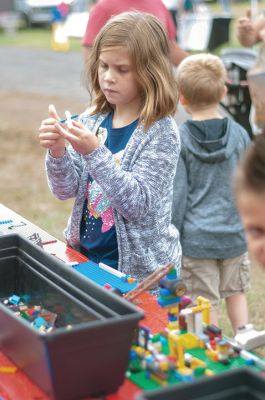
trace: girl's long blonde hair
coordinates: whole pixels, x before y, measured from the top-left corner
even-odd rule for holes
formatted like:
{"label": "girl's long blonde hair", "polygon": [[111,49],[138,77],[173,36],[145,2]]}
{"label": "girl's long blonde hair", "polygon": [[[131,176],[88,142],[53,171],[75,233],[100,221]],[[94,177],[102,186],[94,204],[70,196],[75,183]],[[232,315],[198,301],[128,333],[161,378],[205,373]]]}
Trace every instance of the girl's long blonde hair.
{"label": "girl's long blonde hair", "polygon": [[100,31],[97,36],[91,50],[90,56],[85,68],[85,85],[91,93],[93,101],[93,114],[100,112],[108,112],[113,110],[113,106],[108,103],[99,86],[98,75],[99,56],[102,51],[119,47],[127,48],[132,63],[135,70],[136,79],[140,87],[140,94],[142,102],[139,119],[143,124],[146,130],[154,122],[168,115],[174,115],[178,99],[177,88],[174,78],[170,60],[168,39],[165,31],[162,25],[158,19],[150,14],[134,12],[128,12],[112,17]]}

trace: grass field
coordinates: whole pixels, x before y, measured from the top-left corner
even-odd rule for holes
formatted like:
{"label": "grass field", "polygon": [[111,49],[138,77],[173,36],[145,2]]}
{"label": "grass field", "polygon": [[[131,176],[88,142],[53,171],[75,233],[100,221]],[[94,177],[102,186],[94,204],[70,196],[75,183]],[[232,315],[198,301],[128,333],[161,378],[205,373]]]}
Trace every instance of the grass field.
{"label": "grass field", "polygon": [[[52,41],[52,31],[51,27],[42,28],[40,27],[34,27],[30,29],[21,29],[14,33],[8,33],[2,32],[0,35],[0,46],[28,47],[42,49],[50,49]],[[70,38],[69,41],[71,51],[80,51],[81,49],[80,39],[76,38]]]}
{"label": "grass field", "polygon": [[[51,194],[47,186],[44,170],[44,150],[39,147],[37,136],[37,132],[40,122],[44,117],[42,113],[53,99],[42,96],[28,96],[21,93],[2,93],[0,87],[0,100],[1,104],[0,113],[0,134],[1,142],[0,165],[1,174],[0,187],[0,202],[14,210],[49,232],[57,238],[62,239],[62,233],[72,206],[72,200],[66,201],[56,200]],[[250,315],[250,321],[259,329],[265,329],[265,321],[264,312],[265,306],[264,285],[265,273],[253,262],[252,267],[252,288],[248,295]],[[51,31],[47,29],[20,30],[14,35],[0,33],[0,46],[19,46],[43,48],[50,48],[51,38]],[[232,3],[232,12],[235,18],[243,14],[249,3]],[[221,314],[221,326],[227,335],[231,335],[231,329],[222,305]],[[229,46],[238,46],[235,36],[235,19],[231,25],[230,41]],[[68,100],[55,99],[60,114],[68,107]],[[74,51],[81,51],[79,39],[73,39],[69,50]],[[31,110],[30,115],[21,115],[21,104],[27,102],[27,108]],[[210,6],[214,12],[219,12],[220,6],[219,3]],[[79,105],[76,105],[73,109],[79,109]],[[259,8],[262,9],[262,3]]]}

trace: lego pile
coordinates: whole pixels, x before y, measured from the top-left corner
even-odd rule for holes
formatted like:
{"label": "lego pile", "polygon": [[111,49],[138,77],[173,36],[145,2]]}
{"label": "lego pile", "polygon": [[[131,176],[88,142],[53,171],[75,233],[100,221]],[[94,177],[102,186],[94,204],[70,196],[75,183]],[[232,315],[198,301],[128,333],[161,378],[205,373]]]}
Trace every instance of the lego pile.
{"label": "lego pile", "polygon": [[26,320],[35,328],[41,333],[46,333],[50,332],[55,329],[55,323],[57,319],[57,314],[47,310],[41,306],[37,305],[31,306],[27,304],[28,299],[27,296],[20,297],[14,294],[7,298],[1,299],[2,303],[15,313],[15,315]]}

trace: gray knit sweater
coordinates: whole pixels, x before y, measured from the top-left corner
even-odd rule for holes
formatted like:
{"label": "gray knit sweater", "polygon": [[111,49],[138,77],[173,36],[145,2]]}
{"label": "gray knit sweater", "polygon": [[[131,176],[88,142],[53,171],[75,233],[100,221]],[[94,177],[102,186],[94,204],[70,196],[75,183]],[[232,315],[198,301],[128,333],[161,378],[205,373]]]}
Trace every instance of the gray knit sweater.
{"label": "gray knit sweater", "polygon": [[[119,260],[118,269],[126,274],[134,277],[138,280],[142,280],[161,265],[170,262],[174,262],[178,270],[180,268],[181,250],[178,231],[171,223],[171,213],[173,181],[180,150],[180,143],[178,129],[172,117],[165,117],[152,125],[146,133],[142,125],[138,126],[133,133],[127,145],[120,165],[116,164],[110,151],[103,144],[89,155],[83,156],[78,153],[69,145],[61,158],[54,158],[47,152],[46,167],[49,187],[57,198],[64,199],[75,198],[74,206],[65,231],[65,237],[68,244],[73,247],[78,249],[80,244],[80,225],[87,187],[89,175],[98,183],[111,201],[113,207],[119,254]],[[83,114],[79,120],[94,134],[107,114],[98,114],[94,116]]]}

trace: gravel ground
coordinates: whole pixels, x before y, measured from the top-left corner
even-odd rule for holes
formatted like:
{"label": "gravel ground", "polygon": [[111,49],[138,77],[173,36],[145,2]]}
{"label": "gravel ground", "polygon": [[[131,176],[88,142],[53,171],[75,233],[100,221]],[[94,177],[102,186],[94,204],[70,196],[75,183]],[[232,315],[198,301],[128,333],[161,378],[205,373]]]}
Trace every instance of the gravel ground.
{"label": "gravel ground", "polygon": [[38,129],[42,120],[48,116],[48,105],[54,103],[60,116],[64,117],[64,111],[68,109],[74,114],[82,112],[86,107],[89,98],[86,91],[82,86],[80,78],[83,64],[82,53],[77,52],[61,53],[42,50],[0,47],[0,137],[1,141],[0,150],[0,169],[1,173],[0,188],[0,202],[32,221],[60,239],[62,238],[62,231],[65,226],[71,207],[71,202],[60,202],[51,195],[45,178],[44,160],[45,150],[40,147],[38,139]]}
{"label": "gravel ground", "polygon": [[[77,107],[79,112],[84,110],[89,101],[89,97],[86,89],[82,86],[81,77],[83,66],[83,56],[82,52],[73,52],[65,53],[46,50],[0,47],[0,97],[2,93],[10,95],[14,93],[14,101],[16,101],[18,96],[23,92],[23,102],[21,105],[21,111],[26,108],[25,99],[25,95],[33,95],[33,99],[37,94],[39,100],[46,97],[48,102],[51,97],[58,98],[68,105],[68,107],[74,114]],[[177,123],[180,123],[187,118],[185,113],[179,106],[179,111],[176,116]],[[33,100],[36,108],[36,99]],[[31,102],[30,96],[27,101]],[[12,103],[8,106],[12,107]]]}
{"label": "gravel ground", "polygon": [[83,57],[82,52],[72,52],[66,53],[32,49],[0,47],[0,57],[1,61],[0,66],[0,90],[5,91],[21,91],[31,93],[36,93],[49,96],[51,95],[78,101],[87,101],[87,91],[82,87],[81,80],[81,75],[83,64]]}

